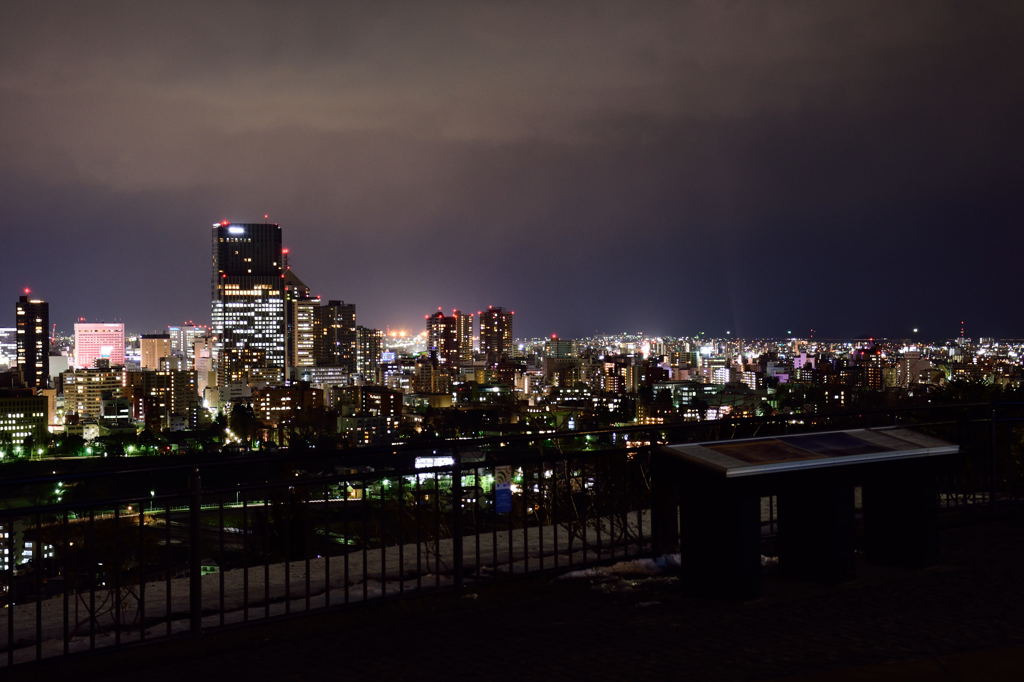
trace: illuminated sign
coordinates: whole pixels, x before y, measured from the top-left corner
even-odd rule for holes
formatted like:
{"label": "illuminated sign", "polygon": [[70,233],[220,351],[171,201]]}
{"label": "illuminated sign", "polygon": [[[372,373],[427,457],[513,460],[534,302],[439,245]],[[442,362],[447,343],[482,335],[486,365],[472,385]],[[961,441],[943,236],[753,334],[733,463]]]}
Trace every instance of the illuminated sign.
{"label": "illuminated sign", "polygon": [[454,463],[454,458],[450,456],[441,456],[437,457],[416,457],[414,461],[414,467],[418,469],[439,467],[452,466]]}
{"label": "illuminated sign", "polygon": [[228,227],[228,232],[231,234],[244,234],[245,230],[243,227],[235,226]]}

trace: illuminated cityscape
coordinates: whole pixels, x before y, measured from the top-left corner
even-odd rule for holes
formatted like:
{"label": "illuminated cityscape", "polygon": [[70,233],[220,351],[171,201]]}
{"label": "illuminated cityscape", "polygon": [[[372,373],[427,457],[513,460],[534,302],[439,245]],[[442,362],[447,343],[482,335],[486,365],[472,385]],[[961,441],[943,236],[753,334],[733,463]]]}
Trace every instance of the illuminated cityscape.
{"label": "illuminated cityscape", "polygon": [[[411,444],[430,438],[466,438],[805,414],[819,415],[891,406],[926,405],[962,385],[993,393],[1015,394],[1024,383],[1024,341],[967,337],[964,322],[958,321],[958,336],[930,341],[915,327],[902,339],[819,339],[810,334],[771,339],[740,339],[731,334],[666,337],[634,333],[604,334],[581,338],[513,338],[515,313],[493,305],[475,315],[455,310],[428,314],[423,332],[385,331],[357,325],[356,304],[315,296],[290,266],[281,224],[221,221],[213,223],[211,324],[169,324],[157,333],[125,334],[125,323],[75,323],[73,338],[64,341],[48,323],[49,308],[60,303],[19,296],[16,302],[17,353],[8,357],[4,385],[12,392],[2,427],[4,461],[74,454],[96,457],[127,453],[238,451],[295,446],[341,448]],[[46,418],[18,406],[33,395],[45,396]]]}
{"label": "illuminated cityscape", "polygon": [[9,0],[0,12],[0,221],[7,257],[0,268],[0,679],[180,682],[184,679],[565,680],[1024,680],[1024,328],[1019,310],[1024,91],[1024,2],[843,0],[366,2],[309,0],[43,3]]}

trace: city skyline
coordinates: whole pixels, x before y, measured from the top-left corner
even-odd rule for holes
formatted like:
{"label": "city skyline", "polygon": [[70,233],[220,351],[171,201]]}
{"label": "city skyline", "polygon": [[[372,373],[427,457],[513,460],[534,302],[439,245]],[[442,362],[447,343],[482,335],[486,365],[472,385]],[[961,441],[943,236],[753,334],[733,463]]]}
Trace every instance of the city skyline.
{"label": "city skyline", "polygon": [[415,329],[425,310],[508,305],[520,311],[519,334],[576,337],[600,330],[643,329],[655,335],[725,330],[747,337],[813,329],[826,336],[894,336],[915,325],[935,337],[951,335],[966,318],[974,335],[1022,337],[1024,325],[1015,315],[1021,132],[1024,8],[1018,3],[824,3],[517,5],[409,5],[402,13],[344,3],[247,3],[243,11],[184,2],[157,10],[103,4],[65,7],[58,19],[29,5],[5,13],[0,79],[7,104],[0,115],[2,230],[21,254],[0,273],[0,291],[32,289],[52,303],[52,319],[65,330],[75,318],[121,322],[143,333],[187,320],[207,323],[206,228],[212,220],[268,216],[284,226],[296,269],[320,297],[359,301],[364,324]]}

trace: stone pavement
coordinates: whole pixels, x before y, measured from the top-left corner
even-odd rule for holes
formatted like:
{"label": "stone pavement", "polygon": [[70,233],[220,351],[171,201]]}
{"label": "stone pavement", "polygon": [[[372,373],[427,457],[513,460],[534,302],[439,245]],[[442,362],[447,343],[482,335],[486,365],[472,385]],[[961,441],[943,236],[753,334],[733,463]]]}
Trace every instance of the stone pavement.
{"label": "stone pavement", "polygon": [[857,580],[835,587],[799,583],[769,576],[763,598],[745,603],[725,603],[684,594],[675,578],[606,576],[569,580],[535,576],[468,588],[462,597],[450,592],[362,605],[145,646],[17,667],[6,679],[133,681],[397,679],[423,680],[640,679],[726,680],[766,679],[819,680],[1024,680],[1024,526],[1007,519],[947,528],[942,533],[943,555],[938,565],[921,571],[860,566]]}

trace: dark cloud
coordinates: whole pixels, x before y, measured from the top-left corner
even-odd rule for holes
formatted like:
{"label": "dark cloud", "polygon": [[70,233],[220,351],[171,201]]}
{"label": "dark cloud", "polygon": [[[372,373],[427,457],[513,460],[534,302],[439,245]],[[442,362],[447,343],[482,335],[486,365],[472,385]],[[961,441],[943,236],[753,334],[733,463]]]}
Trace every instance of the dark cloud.
{"label": "dark cloud", "polygon": [[515,308],[522,332],[576,334],[633,327],[672,334],[730,329],[749,335],[815,327],[820,334],[899,333],[911,325],[950,335],[964,316],[978,333],[1024,335],[1015,317],[1020,183],[1024,7],[1018,3],[726,2],[652,3],[4,3],[0,13],[0,219],[10,254],[0,284],[12,293],[28,282],[51,301],[54,319],[118,317],[140,331],[208,314],[208,224],[214,219],[271,216],[283,224],[296,271],[322,295],[356,301],[365,323],[414,326],[436,304],[474,309],[494,303]]}

